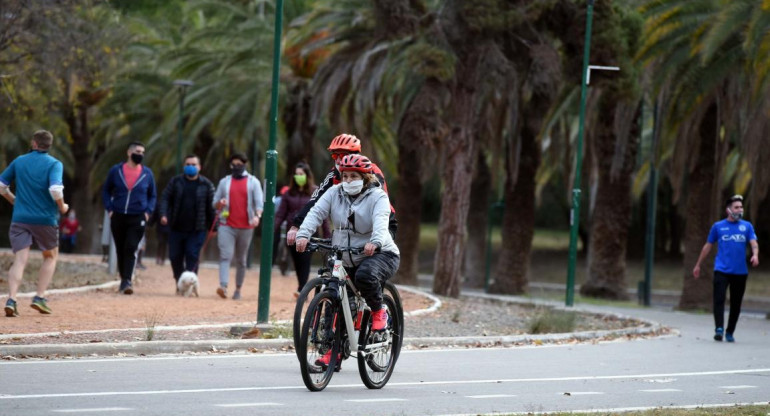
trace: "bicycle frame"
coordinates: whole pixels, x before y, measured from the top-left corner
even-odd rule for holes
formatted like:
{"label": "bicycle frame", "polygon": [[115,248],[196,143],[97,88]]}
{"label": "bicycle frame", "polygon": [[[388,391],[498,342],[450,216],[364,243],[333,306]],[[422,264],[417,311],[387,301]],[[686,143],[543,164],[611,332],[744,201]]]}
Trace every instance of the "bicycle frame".
{"label": "bicycle frame", "polygon": [[[350,350],[350,354],[360,354],[365,356],[366,352],[359,349],[358,340],[358,336],[351,310],[347,305],[350,305],[350,298],[346,289],[348,286],[356,295],[357,315],[363,316],[364,311],[371,313],[371,309],[361,297],[358,290],[349,276],[342,262],[342,252],[334,250],[334,262],[332,268],[331,279],[327,278],[324,279],[336,282],[336,288],[331,287],[326,281],[320,290],[335,290],[337,296],[341,303],[348,342]],[[386,345],[389,341],[372,344],[367,344],[366,349],[377,349]]]}

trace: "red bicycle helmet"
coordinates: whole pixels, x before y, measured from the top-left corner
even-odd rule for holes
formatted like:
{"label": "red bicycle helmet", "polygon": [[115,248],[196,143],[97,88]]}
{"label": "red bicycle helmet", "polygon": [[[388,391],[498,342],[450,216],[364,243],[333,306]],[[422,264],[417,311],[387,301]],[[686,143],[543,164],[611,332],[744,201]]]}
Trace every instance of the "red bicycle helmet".
{"label": "red bicycle helmet", "polygon": [[327,150],[333,153],[336,152],[343,152],[356,153],[361,151],[361,144],[359,139],[355,135],[347,134],[340,134],[333,139]]}
{"label": "red bicycle helmet", "polygon": [[348,171],[353,171],[361,173],[369,173],[373,172],[372,163],[366,156],[358,154],[348,154],[343,157],[340,162],[337,169],[341,172]]}

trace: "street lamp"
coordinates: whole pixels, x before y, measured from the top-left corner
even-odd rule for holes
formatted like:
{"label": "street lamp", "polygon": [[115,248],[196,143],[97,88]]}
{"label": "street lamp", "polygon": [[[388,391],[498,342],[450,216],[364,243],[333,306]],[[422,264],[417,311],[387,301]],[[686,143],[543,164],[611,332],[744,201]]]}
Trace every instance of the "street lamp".
{"label": "street lamp", "polygon": [[575,174],[572,195],[572,208],[570,214],[570,238],[565,306],[573,306],[574,300],[574,294],[575,272],[577,256],[577,245],[580,215],[580,208],[583,142],[586,109],[587,89],[590,79],[590,70],[607,70],[618,71],[619,67],[611,66],[589,65],[592,23],[594,0],[588,0],[585,40],[582,73],[580,104],[578,137],[575,155]]}
{"label": "street lamp", "polygon": [[187,88],[193,85],[193,81],[189,80],[178,79],[178,80],[173,81],[173,85],[178,86],[179,96],[179,113],[178,124],[177,147],[177,174],[181,174],[181,166],[182,162],[181,157],[181,146],[183,135],[184,104],[184,100]]}

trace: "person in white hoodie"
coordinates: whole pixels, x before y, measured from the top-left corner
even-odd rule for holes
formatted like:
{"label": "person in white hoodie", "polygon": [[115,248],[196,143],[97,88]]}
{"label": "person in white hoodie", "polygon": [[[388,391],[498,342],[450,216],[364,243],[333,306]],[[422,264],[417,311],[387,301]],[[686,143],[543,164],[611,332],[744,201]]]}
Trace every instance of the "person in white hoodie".
{"label": "person in white hoodie", "polygon": [[305,218],[297,233],[296,246],[297,252],[303,252],[306,248],[309,239],[326,218],[330,218],[333,224],[332,244],[340,246],[364,247],[364,253],[357,255],[347,253],[343,258],[344,265],[372,311],[372,330],[381,330],[386,327],[388,317],[386,312],[382,307],[382,284],[396,273],[400,262],[400,253],[388,230],[390,213],[390,204],[388,196],[372,173],[372,163],[367,157],[359,154],[350,154],[343,157],[338,167],[342,177],[342,182],[324,193]]}
{"label": "person in white hoodie", "polygon": [[236,286],[232,299],[237,300],[241,298],[241,290],[245,277],[248,250],[253,234],[253,229],[259,225],[263,210],[264,197],[259,180],[247,172],[246,167],[248,159],[243,153],[235,153],[230,157],[229,161],[232,174],[221,179],[214,195],[212,205],[219,213],[219,226],[217,237],[220,254],[219,276],[220,280],[220,287],[215,291],[221,298],[226,298],[229,279],[229,270],[231,261],[235,258],[236,268]]}

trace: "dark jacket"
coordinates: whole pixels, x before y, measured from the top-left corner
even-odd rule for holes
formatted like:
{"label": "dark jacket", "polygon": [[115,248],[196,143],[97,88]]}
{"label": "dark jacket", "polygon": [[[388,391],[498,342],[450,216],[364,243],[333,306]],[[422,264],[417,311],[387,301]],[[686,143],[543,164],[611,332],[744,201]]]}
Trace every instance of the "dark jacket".
{"label": "dark jacket", "polygon": [[186,180],[184,175],[176,175],[169,183],[162,193],[159,211],[160,217],[166,216],[171,229],[174,230],[179,228],[174,224],[182,209],[195,209],[195,231],[208,231],[213,223],[215,216],[215,212],[211,204],[215,190],[213,183],[204,176],[199,175],[197,179],[198,185],[196,189],[195,202],[195,207],[183,207],[181,203]]}
{"label": "dark jacket", "polygon": [[104,185],[102,194],[104,207],[109,212],[116,212],[131,215],[146,214],[151,215],[154,210],[157,198],[155,181],[152,171],[147,167],[142,164],[142,171],[133,188],[129,191],[124,177],[122,168],[125,162],[121,162],[113,166],[110,170]]}
{"label": "dark jacket", "polygon": [[[276,231],[280,229],[281,224],[285,221],[291,222],[291,221],[300,210],[307,204],[311,197],[310,195],[306,195],[299,192],[293,195],[291,190],[282,195],[280,204],[276,213],[274,224],[274,230]],[[330,238],[331,234],[330,225],[328,220],[324,220],[322,227],[324,238]]]}

